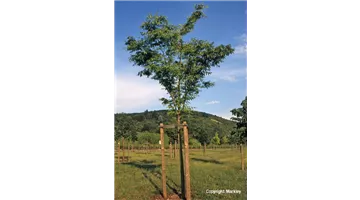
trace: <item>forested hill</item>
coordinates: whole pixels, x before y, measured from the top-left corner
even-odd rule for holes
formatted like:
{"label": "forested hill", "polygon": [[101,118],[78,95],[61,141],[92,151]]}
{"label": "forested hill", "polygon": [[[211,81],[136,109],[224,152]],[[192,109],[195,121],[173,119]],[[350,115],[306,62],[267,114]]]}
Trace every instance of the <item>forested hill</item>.
{"label": "forested hill", "polygon": [[[115,114],[115,125],[118,129],[127,129],[122,131],[115,131],[115,139],[123,136],[122,133],[126,133],[125,137],[130,137],[136,140],[136,136],[141,132],[148,132],[159,133],[159,125],[161,121],[165,124],[175,124],[176,122],[175,117],[170,116],[167,114],[167,110],[147,111],[140,113],[121,113]],[[193,111],[189,114],[184,114],[181,121],[186,121],[188,125],[190,137],[194,138],[198,140],[202,143],[204,142],[209,143],[211,139],[215,136],[215,133],[218,133],[219,137],[227,136],[228,137],[236,125],[233,121],[222,118],[218,116],[202,112]],[[175,129],[165,129],[165,133],[168,135],[170,140],[176,139]]]}

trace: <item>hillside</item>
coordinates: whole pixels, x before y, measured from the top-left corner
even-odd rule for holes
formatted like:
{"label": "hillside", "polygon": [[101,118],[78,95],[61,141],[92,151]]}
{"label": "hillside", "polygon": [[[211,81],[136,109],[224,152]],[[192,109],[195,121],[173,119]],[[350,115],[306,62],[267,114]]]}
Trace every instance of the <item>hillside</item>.
{"label": "hillside", "polygon": [[[187,122],[189,130],[190,137],[195,138],[202,143],[209,143],[211,139],[215,134],[217,132],[220,138],[224,136],[229,136],[231,132],[235,126],[235,122],[222,118],[218,116],[202,112],[194,111],[190,113],[192,114],[183,115],[182,120]],[[158,133],[159,129],[158,127],[161,121],[165,124],[175,124],[175,117],[172,117],[167,114],[167,110],[160,110],[156,111],[147,111],[140,113],[121,113],[115,114],[115,126],[124,126],[124,124],[132,124],[133,128],[129,127],[127,128],[131,132],[130,135],[135,139],[137,134],[140,132],[149,132]],[[165,132],[169,137],[172,142],[177,137],[176,134],[175,129],[165,129]],[[122,134],[115,134],[115,139]]]}

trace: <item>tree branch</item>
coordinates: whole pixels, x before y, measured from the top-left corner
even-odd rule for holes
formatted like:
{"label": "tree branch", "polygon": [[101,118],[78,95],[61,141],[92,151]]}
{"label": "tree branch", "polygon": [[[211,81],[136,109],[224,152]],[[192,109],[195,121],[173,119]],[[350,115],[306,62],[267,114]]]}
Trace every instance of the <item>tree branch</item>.
{"label": "tree branch", "polygon": [[[181,74],[180,72],[178,75],[178,82],[177,86],[178,92],[178,99],[179,101],[177,107],[178,105],[178,114],[182,113],[181,112],[181,91],[180,87],[181,79]],[[179,47],[180,45],[179,49],[180,53],[179,58],[179,65],[180,71],[181,73],[182,60],[182,40],[179,41]]]}

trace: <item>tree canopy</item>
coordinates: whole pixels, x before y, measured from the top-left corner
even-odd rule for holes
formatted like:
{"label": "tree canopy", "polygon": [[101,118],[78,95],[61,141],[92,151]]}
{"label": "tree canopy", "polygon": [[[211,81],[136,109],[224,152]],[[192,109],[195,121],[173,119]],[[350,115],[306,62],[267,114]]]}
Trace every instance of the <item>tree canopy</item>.
{"label": "tree canopy", "polygon": [[212,138],[211,143],[212,144],[219,145],[220,143],[220,139],[217,132],[216,132],[214,137]]}
{"label": "tree canopy", "polygon": [[145,76],[158,81],[168,93],[169,97],[160,99],[163,105],[167,106],[170,112],[177,115],[177,122],[180,123],[180,114],[191,110],[190,101],[196,98],[202,88],[209,88],[215,83],[204,79],[206,76],[211,74],[211,68],[218,66],[226,57],[235,51],[230,45],[216,45],[212,42],[195,38],[185,41],[184,37],[194,29],[197,21],[205,17],[203,10],[207,7],[203,4],[195,5],[195,11],[189,16],[184,24],[176,25],[170,24],[166,16],[158,15],[149,15],[141,26],[141,37],[137,38],[129,36],[125,43],[131,55],[129,60],[135,65],[142,67],[142,70],[138,72],[138,76]]}
{"label": "tree canopy", "polygon": [[142,129],[140,129],[140,124],[136,121],[132,119],[132,118],[125,114],[119,114],[116,116],[115,114],[115,118],[114,123],[115,121],[114,128],[114,139],[117,140],[121,138],[122,137],[132,140],[136,140],[137,134],[138,131]]}

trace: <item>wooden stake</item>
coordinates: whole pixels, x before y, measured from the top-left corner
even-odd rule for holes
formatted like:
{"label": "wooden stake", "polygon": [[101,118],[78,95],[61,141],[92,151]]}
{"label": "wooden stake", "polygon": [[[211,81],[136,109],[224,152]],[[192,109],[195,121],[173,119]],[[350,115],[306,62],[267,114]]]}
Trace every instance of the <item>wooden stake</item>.
{"label": "wooden stake", "polygon": [[124,162],[125,154],[125,149],[124,136],[122,139],[122,147],[123,153],[122,162]]}
{"label": "wooden stake", "polygon": [[165,163],[165,159],[164,144],[164,132],[163,123],[161,123],[160,126],[160,133],[161,145],[161,149],[162,165],[162,180],[163,192],[163,196],[165,200],[167,198],[166,181]]}
{"label": "wooden stake", "polygon": [[172,143],[170,142],[169,150],[170,158],[173,158],[173,154],[172,151],[173,151],[172,147]]}
{"label": "wooden stake", "polygon": [[130,159],[130,144],[128,139],[128,158],[127,160],[129,163]]}
{"label": "wooden stake", "polygon": [[242,144],[240,144],[241,158],[241,163],[243,172],[245,167],[244,162],[244,150]]}
{"label": "wooden stake", "polygon": [[184,139],[185,157],[185,177],[186,195],[186,200],[191,200],[190,179],[190,174],[189,157],[189,150],[188,139],[189,141],[188,134],[187,124],[184,120],[183,124],[184,134]]}
{"label": "wooden stake", "polygon": [[120,141],[118,141],[118,149],[117,158],[119,164],[120,162]]}
{"label": "wooden stake", "polygon": [[249,163],[248,155],[249,157],[249,148],[247,144],[245,144],[245,146],[246,152],[243,153],[245,153],[244,157],[246,158],[246,164],[245,168],[248,169],[249,165],[248,161]]}
{"label": "wooden stake", "polygon": [[204,143],[203,155],[205,156],[206,150],[206,143]]}
{"label": "wooden stake", "polygon": [[174,158],[176,158],[177,150],[176,146],[177,148],[177,141],[175,139],[175,145],[174,154]]}

